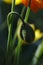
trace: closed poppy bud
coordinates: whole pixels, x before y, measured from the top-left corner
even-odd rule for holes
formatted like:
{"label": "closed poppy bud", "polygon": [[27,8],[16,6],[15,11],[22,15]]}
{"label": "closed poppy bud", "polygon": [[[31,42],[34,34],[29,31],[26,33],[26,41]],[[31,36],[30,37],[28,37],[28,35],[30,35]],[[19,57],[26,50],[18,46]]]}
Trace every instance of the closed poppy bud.
{"label": "closed poppy bud", "polygon": [[22,39],[23,40],[28,43],[32,43],[33,42],[35,37],[34,30],[33,31],[32,26],[31,28],[28,24],[24,23],[25,24],[22,24],[20,32],[20,35]]}

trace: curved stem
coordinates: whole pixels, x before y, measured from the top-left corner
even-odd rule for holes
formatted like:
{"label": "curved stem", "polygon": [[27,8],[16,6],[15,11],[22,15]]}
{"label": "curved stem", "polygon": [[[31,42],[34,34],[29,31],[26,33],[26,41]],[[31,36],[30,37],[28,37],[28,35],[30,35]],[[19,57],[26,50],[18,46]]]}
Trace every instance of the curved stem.
{"label": "curved stem", "polygon": [[[10,40],[12,38],[12,24],[11,24],[11,18],[9,23],[9,18],[12,15],[16,14],[17,16],[19,16],[19,17],[22,20],[23,24],[25,24],[23,18],[17,12],[13,12],[13,11],[8,14],[8,16],[7,15],[8,31],[9,31],[9,35],[8,35],[8,43],[7,43],[7,49],[8,49],[8,45],[9,45],[9,43],[11,43]],[[12,18],[12,17],[11,17]]]}
{"label": "curved stem", "polygon": [[[9,15],[11,14],[8,14],[7,19],[8,31],[8,38],[7,47],[7,51],[8,49],[9,43],[11,46],[12,34],[12,26],[13,18],[14,18],[13,14]],[[15,0],[12,0],[12,3],[11,12],[14,11],[15,5]],[[10,16],[10,17],[9,18],[9,16]]]}
{"label": "curved stem", "polygon": [[[17,58],[17,65],[19,65],[19,57],[22,44],[22,40],[20,39],[19,39],[17,47],[15,49],[15,54]],[[24,23],[27,22],[30,12],[30,10],[31,9],[27,8],[25,19],[24,18]],[[18,29],[19,29],[19,28],[18,27]]]}
{"label": "curved stem", "polygon": [[24,24],[24,21],[22,17],[16,12],[10,12],[8,15],[7,20],[7,22],[9,17],[12,13],[14,15],[15,13],[18,17],[19,15],[19,17],[22,21]]}
{"label": "curved stem", "polygon": [[[15,42],[17,36],[18,28],[20,24],[16,26],[18,27],[17,28],[14,35],[13,40],[13,46]],[[21,13],[21,17],[22,17],[24,13],[25,8],[24,6]],[[20,21],[21,23],[21,19],[19,17],[18,23]]]}

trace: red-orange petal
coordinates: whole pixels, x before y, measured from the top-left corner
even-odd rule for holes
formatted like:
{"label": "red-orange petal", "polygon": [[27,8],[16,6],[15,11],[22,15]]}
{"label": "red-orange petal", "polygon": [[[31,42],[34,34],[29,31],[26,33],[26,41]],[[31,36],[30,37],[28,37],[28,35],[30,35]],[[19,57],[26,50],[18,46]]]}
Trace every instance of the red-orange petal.
{"label": "red-orange petal", "polygon": [[30,7],[33,12],[37,12],[39,9],[39,8],[36,2],[34,1],[36,0],[32,0]]}
{"label": "red-orange petal", "polygon": [[[30,7],[33,12],[37,12],[39,9],[43,9],[43,0],[31,0],[31,1]],[[22,0],[22,5],[23,3],[26,7],[30,4],[29,3],[30,0]]]}
{"label": "red-orange petal", "polygon": [[43,9],[43,0],[36,0],[40,9]]}
{"label": "red-orange petal", "polygon": [[29,0],[22,0],[22,4],[23,4],[27,7],[29,3]]}

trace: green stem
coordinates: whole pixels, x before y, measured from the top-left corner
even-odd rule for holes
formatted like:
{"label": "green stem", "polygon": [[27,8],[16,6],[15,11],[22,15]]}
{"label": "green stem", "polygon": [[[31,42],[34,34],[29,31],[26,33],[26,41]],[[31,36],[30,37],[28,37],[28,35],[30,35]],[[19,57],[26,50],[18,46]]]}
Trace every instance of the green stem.
{"label": "green stem", "polygon": [[[7,45],[7,49],[8,53],[7,54],[8,57],[8,54],[10,51],[8,51],[9,49],[9,46],[12,51],[13,45],[14,47],[12,40],[12,19],[13,19],[11,15],[14,15],[14,12],[12,11],[8,14],[7,18],[8,30],[8,34],[9,32],[8,37]],[[23,14],[23,10],[24,12],[25,6],[22,11],[21,17]],[[9,56],[8,59],[11,59],[12,57],[13,56]],[[15,38],[13,39],[16,40],[16,35],[18,34],[14,35]],[[20,18],[19,20],[21,21]],[[7,61],[6,63],[8,63]],[[10,16],[11,16],[11,17],[10,18]],[[9,21],[9,19],[10,19],[10,20]],[[10,22],[10,23],[9,24],[9,22]],[[19,25],[18,24],[18,26],[19,26]],[[18,28],[17,29],[18,31]]]}
{"label": "green stem", "polygon": [[9,32],[8,37],[7,46],[7,50],[8,50],[10,43],[11,45],[11,40],[12,36],[11,33],[12,35],[11,26],[10,24],[9,27],[8,34]]}
{"label": "green stem", "polygon": [[[19,57],[22,44],[22,40],[20,39],[19,39],[17,47],[15,49],[15,54],[17,58],[17,65],[19,65]],[[26,23],[27,21],[29,16],[30,10],[31,9],[27,8],[26,15],[24,20],[25,20]],[[18,27],[18,29],[19,29],[19,28]]]}
{"label": "green stem", "polygon": [[[24,21],[27,22],[30,12],[30,8],[28,6],[26,13]],[[13,45],[15,41],[17,36],[17,33],[19,25],[18,24],[16,31],[14,35],[13,41]],[[24,6],[21,13],[21,16],[22,18],[25,8]],[[21,21],[19,17],[18,23],[19,22]]]}
{"label": "green stem", "polygon": [[[19,28],[20,23],[18,26],[17,24],[17,28],[14,35],[13,40],[13,47],[14,45],[15,41],[17,37],[17,33]],[[21,13],[21,17],[22,17],[24,13],[25,8],[24,6]],[[21,20],[19,17],[18,23],[22,21]]]}
{"label": "green stem", "polygon": [[18,45],[15,49],[15,57],[16,65],[20,65],[19,64],[20,53],[21,49],[22,41],[23,40],[19,39],[18,42],[19,40]]}
{"label": "green stem", "polygon": [[12,4],[11,11],[14,11],[15,5],[15,0],[12,0]]}
{"label": "green stem", "polygon": [[40,57],[43,53],[43,39],[41,43],[38,47],[32,60],[32,65],[37,65],[37,63]]}
{"label": "green stem", "polygon": [[8,31],[8,38],[7,43],[7,47],[6,60],[6,65],[8,65],[10,55],[9,54],[12,50],[11,51],[12,47],[12,26],[13,22],[14,14],[10,13],[13,11],[14,12],[15,3],[14,5],[15,1],[16,0],[12,0],[12,3],[11,12],[8,14],[7,19]]}
{"label": "green stem", "polygon": [[30,14],[30,8],[28,6],[27,9],[24,21],[27,22]]}
{"label": "green stem", "polygon": [[[7,50],[9,46],[11,45],[12,45],[12,26],[14,15],[12,13],[10,15],[8,14],[10,16],[7,16],[7,20],[8,28],[8,37],[7,48]],[[12,0],[12,3],[11,12],[13,11],[14,11],[15,4],[15,0]],[[9,45],[9,44],[10,44],[10,45]]]}

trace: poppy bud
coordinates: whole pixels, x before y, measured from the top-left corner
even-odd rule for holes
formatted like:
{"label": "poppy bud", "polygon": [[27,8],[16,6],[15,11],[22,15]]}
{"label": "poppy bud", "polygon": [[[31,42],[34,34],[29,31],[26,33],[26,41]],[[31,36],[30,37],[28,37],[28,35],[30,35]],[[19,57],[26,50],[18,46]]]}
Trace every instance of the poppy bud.
{"label": "poppy bud", "polygon": [[26,24],[22,24],[20,32],[20,35],[22,39],[23,40],[28,43],[34,42],[33,41],[35,37],[34,31],[33,30],[29,25],[25,23]]}

